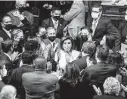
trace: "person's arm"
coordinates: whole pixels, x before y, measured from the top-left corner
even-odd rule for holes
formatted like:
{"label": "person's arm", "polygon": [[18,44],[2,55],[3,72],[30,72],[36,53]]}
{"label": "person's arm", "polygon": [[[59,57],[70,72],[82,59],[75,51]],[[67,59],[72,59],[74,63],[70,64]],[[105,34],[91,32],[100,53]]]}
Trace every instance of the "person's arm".
{"label": "person's arm", "polygon": [[127,93],[127,87],[122,84],[121,83],[121,87],[125,93],[126,91]]}
{"label": "person's arm", "polygon": [[115,39],[115,51],[119,51],[121,47],[121,37],[120,33],[116,27],[110,22],[112,21],[108,21],[106,25],[106,29],[109,34],[114,35]]}
{"label": "person's arm", "polygon": [[66,21],[70,21],[78,15],[81,11],[80,4],[79,6],[78,2],[74,3],[73,2],[72,6],[68,12],[63,15],[64,20]]}
{"label": "person's arm", "polygon": [[46,23],[45,24],[45,20],[43,20],[41,26],[47,28],[48,27]]}

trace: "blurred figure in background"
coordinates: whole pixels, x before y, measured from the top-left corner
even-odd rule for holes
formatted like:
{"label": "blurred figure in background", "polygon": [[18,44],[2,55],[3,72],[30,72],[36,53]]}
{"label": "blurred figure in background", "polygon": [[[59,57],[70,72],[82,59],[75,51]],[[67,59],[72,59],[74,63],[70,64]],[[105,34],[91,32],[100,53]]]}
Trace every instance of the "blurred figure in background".
{"label": "blurred figure in background", "polygon": [[65,21],[68,21],[69,24],[67,26],[67,30],[69,34],[70,38],[71,36],[74,41],[74,43],[77,49],[77,40],[76,42],[78,34],[81,28],[85,26],[85,6],[83,2],[84,1],[78,1],[74,0],[72,5],[69,11],[67,12],[62,16]]}
{"label": "blurred figure in background", "polygon": [[28,26],[33,24],[34,19],[33,18],[33,14],[27,11],[27,7],[30,5],[26,4],[26,0],[21,0],[23,1],[17,0],[16,1],[15,7],[17,8],[7,13],[11,18],[12,20],[12,24],[17,26],[18,27]]}

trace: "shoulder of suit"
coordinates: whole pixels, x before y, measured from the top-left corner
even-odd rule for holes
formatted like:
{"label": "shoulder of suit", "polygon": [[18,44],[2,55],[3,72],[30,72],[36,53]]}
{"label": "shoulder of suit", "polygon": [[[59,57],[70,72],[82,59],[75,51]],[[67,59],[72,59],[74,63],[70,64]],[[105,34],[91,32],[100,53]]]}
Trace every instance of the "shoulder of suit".
{"label": "shoulder of suit", "polygon": [[52,19],[50,18],[46,18],[48,19],[45,19],[41,22],[47,22]]}
{"label": "shoulder of suit", "polygon": [[43,40],[44,44],[48,45],[46,44],[50,44],[49,39],[45,39]]}
{"label": "shoulder of suit", "polygon": [[106,17],[104,17],[102,16],[100,19],[102,22],[107,23],[112,21],[108,18]]}
{"label": "shoulder of suit", "polygon": [[60,42],[60,39],[58,38],[56,38],[56,42]]}
{"label": "shoulder of suit", "polygon": [[24,10],[24,15],[33,15],[31,12],[25,11]]}
{"label": "shoulder of suit", "polygon": [[48,77],[49,79],[56,80],[56,83],[58,81],[58,77],[57,76],[53,74],[49,74]]}
{"label": "shoulder of suit", "polygon": [[34,74],[34,70],[33,72],[27,72],[23,73],[22,78],[28,76],[29,74],[32,75]]}
{"label": "shoulder of suit", "polygon": [[3,28],[0,28],[0,34],[3,33],[4,33],[6,32],[1,29]]}
{"label": "shoulder of suit", "polygon": [[11,14],[17,10],[14,10],[16,9],[12,10],[6,13],[10,15]]}

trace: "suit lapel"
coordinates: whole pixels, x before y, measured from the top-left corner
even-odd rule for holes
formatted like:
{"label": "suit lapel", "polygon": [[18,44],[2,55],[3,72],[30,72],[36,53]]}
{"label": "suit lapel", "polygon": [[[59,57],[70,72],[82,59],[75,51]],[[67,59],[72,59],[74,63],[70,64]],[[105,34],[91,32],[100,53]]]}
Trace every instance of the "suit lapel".
{"label": "suit lapel", "polygon": [[6,38],[10,38],[11,39],[5,31],[3,29],[4,33],[4,34]]}
{"label": "suit lapel", "polygon": [[52,19],[50,17],[49,22],[49,26],[54,27],[54,25]]}

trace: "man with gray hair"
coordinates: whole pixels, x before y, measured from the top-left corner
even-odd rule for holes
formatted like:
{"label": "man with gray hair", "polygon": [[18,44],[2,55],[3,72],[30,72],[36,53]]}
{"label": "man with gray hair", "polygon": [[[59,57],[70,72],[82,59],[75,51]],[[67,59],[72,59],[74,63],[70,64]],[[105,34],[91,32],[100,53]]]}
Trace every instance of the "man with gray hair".
{"label": "man with gray hair", "polygon": [[36,58],[34,62],[35,66],[35,71],[30,73],[31,72],[27,73],[24,73],[22,76],[22,82],[26,92],[26,99],[46,99],[44,98],[49,99],[54,99],[54,92],[56,89],[56,84],[58,83],[58,79],[57,76],[56,76],[52,74],[47,73],[46,71],[47,65],[46,67],[47,62],[46,59],[42,58],[44,57],[39,57],[37,58]]}

